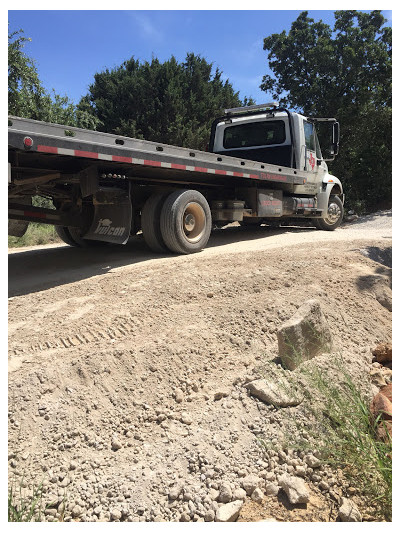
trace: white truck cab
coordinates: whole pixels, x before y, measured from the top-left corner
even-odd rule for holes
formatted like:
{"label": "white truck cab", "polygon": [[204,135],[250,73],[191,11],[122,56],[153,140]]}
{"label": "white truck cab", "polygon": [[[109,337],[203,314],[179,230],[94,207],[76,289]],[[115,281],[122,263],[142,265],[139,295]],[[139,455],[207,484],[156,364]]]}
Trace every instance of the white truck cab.
{"label": "white truck cab", "polygon": [[[336,205],[332,205],[329,199],[337,196],[344,204],[344,197],[342,185],[339,179],[329,173],[326,161],[333,160],[338,151],[339,143],[339,125],[335,118],[308,118],[300,114],[278,107],[277,102],[272,103],[225,110],[225,116],[215,120],[212,128],[210,142],[210,151],[216,153],[258,161],[271,165],[293,168],[307,173],[306,183],[294,185],[292,193],[297,195],[316,195],[317,203],[322,209],[323,216],[327,216],[330,208],[339,217],[339,211]],[[320,122],[324,122],[332,125],[331,153],[330,159],[324,159],[321,150],[315,126]]]}

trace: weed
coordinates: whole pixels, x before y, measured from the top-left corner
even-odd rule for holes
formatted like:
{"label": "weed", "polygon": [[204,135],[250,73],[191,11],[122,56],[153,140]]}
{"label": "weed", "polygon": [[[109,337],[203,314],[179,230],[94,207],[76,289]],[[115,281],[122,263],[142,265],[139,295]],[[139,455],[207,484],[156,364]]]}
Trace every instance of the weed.
{"label": "weed", "polygon": [[8,236],[8,247],[19,247],[40,245],[61,242],[55,230],[54,226],[49,225],[45,224],[35,223],[30,223],[25,234],[21,237]]}
{"label": "weed", "polygon": [[318,452],[328,464],[343,471],[346,476],[359,488],[361,493],[374,503],[380,518],[391,520],[392,486],[392,442],[388,431],[385,441],[377,440],[377,429],[381,419],[371,417],[368,400],[360,391],[344,368],[342,361],[338,360],[335,365],[336,380],[316,367],[301,370],[310,383],[308,389],[305,393],[308,398],[306,402],[313,428],[310,434],[317,446]]}
{"label": "weed", "polygon": [[42,483],[37,487],[32,489],[32,495],[26,496],[23,492],[23,481],[21,481],[16,489],[14,482],[11,486],[8,493],[8,522],[30,522],[34,521],[38,522],[41,521],[43,488]]}

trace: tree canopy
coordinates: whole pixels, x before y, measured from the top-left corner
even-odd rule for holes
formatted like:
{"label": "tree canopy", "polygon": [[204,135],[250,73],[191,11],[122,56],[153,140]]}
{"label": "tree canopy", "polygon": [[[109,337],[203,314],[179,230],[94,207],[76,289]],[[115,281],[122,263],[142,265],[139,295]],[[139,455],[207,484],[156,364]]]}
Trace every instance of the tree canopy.
{"label": "tree canopy", "polygon": [[95,129],[98,120],[93,115],[83,108],[79,109],[71,102],[67,96],[60,96],[53,91],[52,95],[45,90],[41,83],[34,60],[24,53],[24,46],[32,40],[24,36],[23,31],[19,30],[8,35],[8,113],[11,115],[67,125]]}
{"label": "tree canopy", "polygon": [[332,170],[344,183],[348,199],[353,206],[369,209],[382,205],[389,205],[391,198],[391,114],[392,75],[391,52],[391,28],[384,25],[386,21],[380,11],[363,12],[348,10],[335,12],[335,23],[333,28],[321,21],[315,22],[304,10],[292,24],[290,31],[270,35],[264,39],[264,50],[268,51],[269,64],[274,76],[265,75],[261,87],[265,92],[272,92],[274,98],[280,99],[281,104],[297,110],[308,116],[334,116],[341,122],[341,147],[339,156],[331,166]]}
{"label": "tree canopy", "polygon": [[[90,86],[88,95],[81,100],[80,105],[90,110],[100,121],[99,129],[112,133],[193,148],[203,149],[208,140],[211,122],[226,107],[236,107],[244,105],[228,80],[222,81],[222,72],[217,68],[213,73],[213,64],[190,52],[183,63],[179,63],[174,56],[164,62],[160,62],[156,57],[150,62],[142,62],[132,57],[116,68],[95,74],[94,83]],[[253,101],[245,99],[245,106]]]}

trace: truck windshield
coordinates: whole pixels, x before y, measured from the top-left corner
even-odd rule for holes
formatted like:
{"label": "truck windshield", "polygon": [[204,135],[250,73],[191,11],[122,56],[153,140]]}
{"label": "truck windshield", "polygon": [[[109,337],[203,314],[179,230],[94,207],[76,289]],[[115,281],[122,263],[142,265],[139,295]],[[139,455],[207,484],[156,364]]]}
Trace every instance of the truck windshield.
{"label": "truck windshield", "polygon": [[225,149],[244,148],[249,147],[282,144],[286,141],[285,125],[284,121],[278,120],[274,121],[268,121],[252,122],[226,127],[224,131],[223,145]]}

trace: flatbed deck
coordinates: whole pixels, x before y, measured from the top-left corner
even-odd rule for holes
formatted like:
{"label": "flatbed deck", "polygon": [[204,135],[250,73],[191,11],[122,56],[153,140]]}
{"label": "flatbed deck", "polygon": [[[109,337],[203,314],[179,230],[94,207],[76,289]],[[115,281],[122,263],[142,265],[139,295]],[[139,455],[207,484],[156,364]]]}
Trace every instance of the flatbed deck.
{"label": "flatbed deck", "polygon": [[[88,160],[99,163],[105,173],[109,171],[130,180],[148,182],[160,181],[212,185],[226,185],[227,181],[247,183],[251,180],[267,182],[290,190],[295,185],[303,185],[307,180],[307,173],[295,169],[180,147],[66,126],[9,116],[9,151],[15,154],[18,164],[14,165],[13,172],[18,174],[18,179],[23,180],[40,171],[51,172],[74,173],[88,165]],[[24,165],[24,161],[29,158],[29,164]],[[36,157],[32,159],[32,152]]]}

